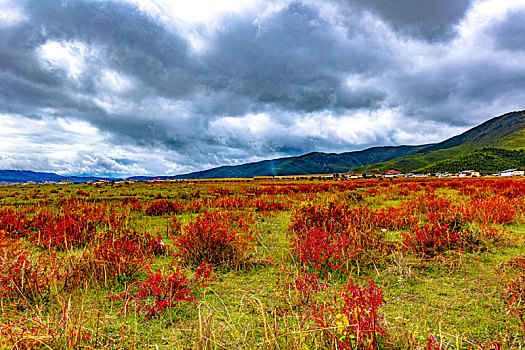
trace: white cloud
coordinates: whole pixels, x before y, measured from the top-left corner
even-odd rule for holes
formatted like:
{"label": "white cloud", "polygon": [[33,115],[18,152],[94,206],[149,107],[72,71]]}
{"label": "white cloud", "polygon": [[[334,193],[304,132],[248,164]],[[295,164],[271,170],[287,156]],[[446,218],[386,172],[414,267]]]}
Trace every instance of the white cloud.
{"label": "white cloud", "polygon": [[50,40],[37,48],[37,54],[41,61],[43,68],[50,71],[60,70],[66,73],[67,76],[72,79],[79,79],[86,69],[86,62],[88,58],[94,54],[93,50],[85,44],[79,41],[56,41]]}
{"label": "white cloud", "polygon": [[22,8],[18,7],[17,1],[11,0],[0,0],[0,27],[8,27],[16,25],[28,19],[24,12]]}
{"label": "white cloud", "polygon": [[129,92],[135,85],[135,84],[132,78],[114,70],[108,69],[103,69],[100,74],[100,77],[98,81],[99,85],[99,89],[103,91],[108,91],[112,93],[123,94]]}
{"label": "white cloud", "polygon": [[194,0],[190,1],[182,0],[129,0],[129,2],[137,4],[141,10],[169,22],[175,19],[190,23],[210,21],[219,16],[229,13],[240,13],[254,7],[254,5],[261,2],[261,0],[224,0],[220,1],[208,0]]}

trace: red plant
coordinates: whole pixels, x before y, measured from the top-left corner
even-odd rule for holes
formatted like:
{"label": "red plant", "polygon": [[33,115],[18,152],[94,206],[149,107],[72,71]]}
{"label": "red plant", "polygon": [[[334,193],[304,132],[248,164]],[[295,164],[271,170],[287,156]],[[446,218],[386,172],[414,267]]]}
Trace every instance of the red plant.
{"label": "red plant", "polygon": [[76,213],[68,212],[61,215],[56,215],[46,212],[41,212],[34,216],[32,220],[32,226],[35,231],[32,234],[32,238],[37,245],[43,248],[49,247],[60,248],[70,248],[76,246],[81,246],[91,241],[94,235],[98,222],[84,215]]}
{"label": "red plant", "polygon": [[258,212],[276,212],[281,211],[288,210],[290,206],[289,205],[288,203],[284,203],[281,201],[275,201],[275,199],[265,198],[257,198],[253,203],[253,205]]}
{"label": "red plant", "polygon": [[138,198],[134,197],[126,197],[121,200],[122,205],[129,205],[131,206],[133,210],[138,211],[142,209],[142,205]]}
{"label": "red plant", "polygon": [[107,277],[114,278],[119,278],[132,279],[140,270],[147,269],[148,257],[141,248],[140,244],[126,238],[122,237],[116,239],[108,238],[99,245],[93,251],[93,256],[97,264],[97,275],[98,279],[107,282]]}
{"label": "red plant", "polygon": [[168,200],[162,199],[158,199],[160,200],[156,200],[147,207],[145,213],[151,216],[160,216],[168,214],[181,214],[184,210],[184,206],[182,203],[174,202]]}
{"label": "red plant", "polygon": [[147,256],[150,256],[163,254],[168,251],[168,247],[163,241],[161,235],[154,236],[148,233],[141,234],[135,230],[132,231],[128,230],[123,230],[121,234],[122,238],[130,242],[136,243],[139,247],[141,251],[145,252]]}
{"label": "red plant", "polygon": [[131,292],[126,292],[116,295],[107,295],[111,300],[124,300],[123,313],[127,312],[128,307],[134,308],[138,313],[143,314],[146,319],[151,318],[164,312],[166,309],[174,307],[184,302],[192,302],[196,300],[196,293],[198,289],[209,285],[214,279],[211,275],[211,264],[201,263],[193,279],[189,280],[178,267],[170,266],[170,271],[166,273],[159,270],[155,273],[151,273],[144,281],[133,283]]}
{"label": "red plant", "polygon": [[89,197],[90,195],[90,193],[86,192],[81,189],[80,189],[75,193],[79,196],[84,197]]}
{"label": "red plant", "polygon": [[24,214],[16,212],[11,209],[3,209],[3,207],[0,211],[0,231],[4,231],[8,236],[24,236],[28,233],[30,225],[30,220],[26,219]]}
{"label": "red plant", "polygon": [[328,346],[338,349],[377,349],[381,341],[386,338],[386,333],[381,324],[381,317],[379,314],[379,309],[384,303],[382,289],[376,286],[373,280],[368,280],[368,287],[362,287],[356,284],[350,279],[334,297],[334,303],[319,307],[313,307],[312,314],[314,320],[322,334]]}
{"label": "red plant", "polygon": [[60,267],[54,255],[48,256],[44,254],[34,256],[28,251],[24,249],[19,241],[4,237],[0,237],[0,298],[14,298],[31,303],[48,300],[50,297],[53,281],[60,279],[59,269]]}
{"label": "red plant", "polygon": [[461,233],[456,232],[452,232],[449,230],[447,225],[442,225],[438,223],[432,222],[429,224],[425,224],[422,226],[417,226],[411,229],[409,233],[403,233],[404,237],[402,245],[407,249],[427,258],[432,258],[446,251],[451,250],[460,249],[463,244]]}
{"label": "red plant", "polygon": [[438,340],[431,332],[428,337],[426,346],[426,350],[437,350],[446,349],[446,345],[439,341]]}
{"label": "red plant", "polygon": [[178,251],[176,255],[185,263],[196,265],[203,261],[229,268],[238,268],[246,264],[248,259],[246,253],[251,249],[249,243],[254,239],[248,234],[242,234],[232,229],[230,221],[225,213],[217,212],[210,213],[206,212],[201,215],[193,222],[184,228],[182,233],[174,239],[174,246]]}
{"label": "red plant", "polygon": [[490,198],[477,200],[469,203],[465,210],[465,215],[471,219],[471,221],[475,220],[485,224],[511,224],[515,221],[517,202],[501,196],[491,196]]}
{"label": "red plant", "polygon": [[341,269],[358,260],[371,261],[370,257],[383,252],[387,247],[384,240],[384,232],[379,230],[368,230],[386,223],[382,220],[376,220],[381,217],[376,213],[364,208],[352,208],[330,203],[330,206],[319,206],[313,205],[301,208],[293,214],[290,230],[293,251],[300,261],[320,270],[327,270]]}

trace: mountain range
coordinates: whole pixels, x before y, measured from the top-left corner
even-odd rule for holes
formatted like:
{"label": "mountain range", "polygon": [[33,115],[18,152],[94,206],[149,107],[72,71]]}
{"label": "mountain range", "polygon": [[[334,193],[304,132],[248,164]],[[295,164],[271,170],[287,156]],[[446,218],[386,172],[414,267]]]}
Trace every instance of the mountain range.
{"label": "mountain range", "polygon": [[[273,159],[233,166],[224,166],[186,174],[171,176],[138,176],[127,178],[132,180],[167,179],[245,178],[257,176],[301,175],[331,173],[360,172],[385,172],[391,168],[404,172],[440,172],[447,171],[454,172],[469,169],[490,173],[510,168],[525,167],[525,110],[506,114],[491,119],[461,134],[438,143],[413,146],[396,146],[374,147],[359,151],[339,153],[330,153],[314,152],[299,156]],[[63,176],[55,174],[20,170],[0,170],[0,183],[21,183],[29,181],[38,182],[49,181],[56,182],[63,181],[84,182],[90,180],[116,180],[107,178],[93,177]]]}
{"label": "mountain range", "polygon": [[0,170],[0,184],[13,184],[29,182],[57,182],[66,181],[77,182],[81,183],[82,182],[104,180],[114,181],[119,179],[108,178],[102,177],[80,176],[64,176],[53,173],[43,172],[37,172],[26,170]]}
{"label": "mountain range", "polygon": [[480,171],[487,172],[494,172],[514,167],[525,167],[525,158],[520,156],[525,153],[525,111],[518,111],[505,114],[491,119],[461,134],[435,144],[428,144],[416,146],[397,146],[375,147],[360,151],[340,153],[325,153],[315,152],[296,157],[281,158],[234,166],[224,166],[203,171],[195,172],[174,177],[180,179],[194,179],[289,175],[321,174],[326,173],[342,173],[351,171],[360,172],[385,172],[390,169],[394,169],[404,172],[424,172],[459,171],[478,167],[483,165]]}

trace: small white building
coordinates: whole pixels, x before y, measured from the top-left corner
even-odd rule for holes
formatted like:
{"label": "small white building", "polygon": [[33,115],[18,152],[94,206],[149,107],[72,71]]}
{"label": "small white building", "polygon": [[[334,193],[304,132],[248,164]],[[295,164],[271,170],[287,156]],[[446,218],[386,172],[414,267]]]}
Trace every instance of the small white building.
{"label": "small white building", "polygon": [[459,177],[480,177],[480,172],[473,170],[464,170],[459,173]]}
{"label": "small white building", "polygon": [[525,172],[521,170],[517,169],[509,169],[502,171],[499,173],[501,177],[502,176],[524,176],[525,174]]}

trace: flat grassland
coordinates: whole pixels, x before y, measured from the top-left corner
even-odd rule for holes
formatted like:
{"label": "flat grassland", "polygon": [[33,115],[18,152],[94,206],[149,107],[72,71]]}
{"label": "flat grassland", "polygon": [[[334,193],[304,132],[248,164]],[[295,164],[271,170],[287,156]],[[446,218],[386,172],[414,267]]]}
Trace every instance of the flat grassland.
{"label": "flat grassland", "polygon": [[0,349],[118,348],[129,349],[500,349],[525,347],[525,258],[523,254],[525,229],[525,181],[521,179],[486,178],[478,179],[422,179],[330,181],[172,182],[0,186]]}

